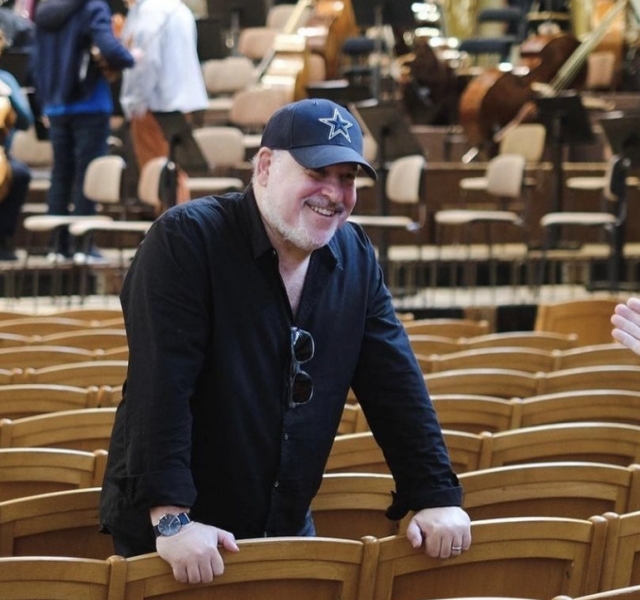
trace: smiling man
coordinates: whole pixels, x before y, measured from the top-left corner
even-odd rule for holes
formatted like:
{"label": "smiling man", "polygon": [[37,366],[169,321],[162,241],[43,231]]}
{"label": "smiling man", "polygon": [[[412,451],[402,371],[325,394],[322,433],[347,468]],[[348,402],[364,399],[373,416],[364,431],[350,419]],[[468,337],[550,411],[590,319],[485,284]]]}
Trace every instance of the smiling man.
{"label": "smiling man", "polygon": [[416,511],[407,530],[408,543],[434,557],[449,558],[467,549],[471,542],[468,516],[460,507],[462,495],[420,370],[395,311],[370,242],[360,227],[346,221],[356,203],[355,177],[361,168],[374,178],[375,172],[362,156],[362,132],[348,110],[324,99],[295,102],[277,111],[266,126],[254,164],[253,182],[244,193],[199,199],[170,209],[156,221],[137,253],[122,290],[122,300],[131,358],[122,402],[118,409],[103,489],[101,515],[104,529],[112,534],[116,553],[129,556],[156,550],[171,565],[177,581],[206,583],[225,569],[219,548],[237,551],[236,538],[315,534],[310,504],[319,487],[350,386],[354,390],[393,473],[396,488],[387,515],[394,520]]}

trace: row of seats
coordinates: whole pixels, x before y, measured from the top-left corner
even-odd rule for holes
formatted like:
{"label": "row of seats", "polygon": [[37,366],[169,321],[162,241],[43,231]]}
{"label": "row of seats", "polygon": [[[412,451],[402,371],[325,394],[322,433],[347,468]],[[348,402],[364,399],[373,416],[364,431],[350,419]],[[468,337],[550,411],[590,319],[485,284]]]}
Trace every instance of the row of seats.
{"label": "row of seats", "polygon": [[[6,527],[0,534],[10,554],[0,559],[0,593],[1,597],[34,598],[24,593],[15,596],[15,589],[43,589],[59,599],[76,598],[121,598],[136,599],[165,598],[283,598],[287,597],[352,600],[412,600],[496,595],[510,597],[551,598],[559,594],[576,596],[630,584],[637,577],[638,513],[620,515],[609,513],[586,520],[545,517],[491,519],[472,522],[473,547],[460,556],[446,561],[427,557],[421,549],[413,549],[402,534],[377,538],[369,535],[360,540],[329,538],[281,538],[241,540],[237,554],[222,550],[226,571],[211,583],[197,586],[176,583],[169,565],[154,553],[127,559],[112,557],[87,557],[93,552],[108,553],[108,547],[99,548],[97,538],[107,538],[96,531],[94,517],[98,487],[85,490],[58,493],[57,503],[66,502],[68,510],[51,518],[34,519],[28,535],[22,527]],[[43,496],[0,504],[0,515],[21,503],[36,505]],[[60,549],[66,558],[42,557],[42,547]],[[6,594],[12,585],[14,594]]]}
{"label": "row of seats", "polygon": [[0,368],[0,384],[37,383],[43,383],[69,385],[83,387],[94,386],[117,386],[122,384],[126,377],[128,360],[124,359],[97,359],[88,361],[70,363],[38,368],[28,368],[22,369],[18,368],[8,369]]}
{"label": "row of seats", "polygon": [[[640,425],[640,392],[629,390],[599,389],[584,389],[520,398],[505,398],[475,394],[449,394],[433,395],[431,399],[442,428],[472,433],[495,432],[555,423],[591,421],[621,423]],[[361,406],[356,404],[345,404],[338,434],[357,433],[370,430]]]}

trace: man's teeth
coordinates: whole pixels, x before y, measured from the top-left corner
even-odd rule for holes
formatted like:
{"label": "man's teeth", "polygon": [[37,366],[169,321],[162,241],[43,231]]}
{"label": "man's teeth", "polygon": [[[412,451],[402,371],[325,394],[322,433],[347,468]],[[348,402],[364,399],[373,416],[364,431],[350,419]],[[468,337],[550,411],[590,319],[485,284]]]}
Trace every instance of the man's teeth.
{"label": "man's teeth", "polygon": [[311,210],[323,216],[327,216],[327,217],[335,215],[335,211],[324,208],[314,206],[310,206]]}

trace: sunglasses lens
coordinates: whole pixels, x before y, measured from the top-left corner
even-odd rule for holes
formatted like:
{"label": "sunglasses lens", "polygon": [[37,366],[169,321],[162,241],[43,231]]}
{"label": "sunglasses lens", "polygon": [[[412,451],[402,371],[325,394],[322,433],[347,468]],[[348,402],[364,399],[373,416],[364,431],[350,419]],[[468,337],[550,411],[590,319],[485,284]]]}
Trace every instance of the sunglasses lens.
{"label": "sunglasses lens", "polygon": [[310,376],[306,372],[298,371],[293,378],[291,384],[291,399],[294,404],[303,404],[307,402],[311,399],[313,392],[313,384]]}
{"label": "sunglasses lens", "polygon": [[309,361],[314,356],[314,344],[313,339],[309,333],[303,330],[297,329],[292,329],[292,347],[295,360],[301,363]]}

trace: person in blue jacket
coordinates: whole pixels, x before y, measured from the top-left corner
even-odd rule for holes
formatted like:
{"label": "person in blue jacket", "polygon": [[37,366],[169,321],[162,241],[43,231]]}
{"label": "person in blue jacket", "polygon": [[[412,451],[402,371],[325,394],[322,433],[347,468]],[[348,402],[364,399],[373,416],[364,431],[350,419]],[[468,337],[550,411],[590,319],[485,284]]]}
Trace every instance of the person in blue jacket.
{"label": "person in blue jacket", "polygon": [[[18,225],[21,209],[24,203],[28,192],[31,176],[29,167],[25,164],[11,156],[10,149],[14,129],[27,130],[33,123],[33,115],[27,99],[14,76],[5,70],[0,70],[0,115],[2,115],[0,135],[4,152],[0,153],[0,261],[14,261],[18,259],[15,250],[15,236]],[[0,29],[0,53],[4,47],[5,37]],[[9,105],[4,104],[8,98]]]}
{"label": "person in blue jacket", "polygon": [[[110,9],[106,0],[42,0],[37,7],[34,19],[36,26],[36,50],[35,81],[38,100],[50,125],[49,133],[54,157],[48,201],[48,213],[56,215],[67,215],[72,207],[73,215],[91,215],[95,213],[95,204],[82,193],[82,185],[86,168],[91,160],[108,153],[108,139],[110,132],[110,117],[113,111],[113,101],[109,84],[98,62],[103,62],[113,69],[122,69],[134,66],[134,56],[122,45],[113,32]],[[67,234],[57,237],[57,247],[52,248],[53,258],[67,257],[73,254]],[[92,49],[100,54],[102,61],[92,60]],[[99,260],[100,253],[94,248],[90,254]]]}

